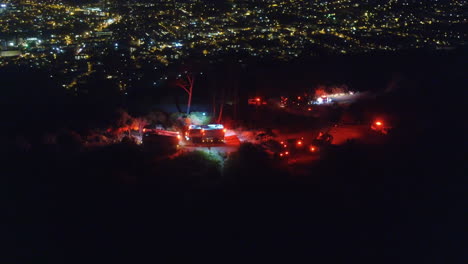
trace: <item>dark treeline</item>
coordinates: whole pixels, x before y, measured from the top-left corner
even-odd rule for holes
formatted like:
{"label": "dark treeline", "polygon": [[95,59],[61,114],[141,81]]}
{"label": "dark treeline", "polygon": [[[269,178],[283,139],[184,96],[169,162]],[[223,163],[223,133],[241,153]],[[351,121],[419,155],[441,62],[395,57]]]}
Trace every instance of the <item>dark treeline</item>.
{"label": "dark treeline", "polygon": [[[308,92],[320,85],[346,85],[351,91],[383,91],[402,87],[408,91],[404,96],[419,102],[419,98],[432,89],[433,93],[458,90],[463,83],[454,84],[458,87],[451,87],[446,81],[455,78],[461,80],[467,69],[464,63],[465,53],[462,49],[456,52],[441,52],[437,54],[427,54],[423,52],[402,54],[373,54],[357,56],[334,56],[302,59],[286,63],[245,59],[241,62],[237,59],[227,60],[211,64],[206,61],[191,60],[180,66],[175,66],[169,69],[170,76],[184,69],[185,65],[190,65],[194,71],[203,72],[204,76],[198,76],[195,84],[194,103],[212,105],[214,94],[218,100],[224,92],[226,103],[233,103],[236,95],[240,110],[246,106],[248,98],[253,96],[272,97]],[[144,115],[157,108],[157,104],[186,104],[186,95],[183,90],[175,86],[170,80],[153,85],[154,72],[149,71],[145,72],[143,78],[130,89],[127,95],[119,91],[116,84],[106,80],[104,75],[98,72],[78,87],[78,92],[62,89],[61,82],[54,77],[50,78],[50,72],[29,70],[24,68],[11,67],[0,71],[3,90],[0,100],[3,110],[9,112],[3,125],[8,126],[22,125],[28,128],[44,125],[48,127],[57,126],[71,126],[75,129],[87,127],[106,127],[117,109],[125,109],[134,116]],[[240,111],[238,118],[248,118],[250,114]]]}

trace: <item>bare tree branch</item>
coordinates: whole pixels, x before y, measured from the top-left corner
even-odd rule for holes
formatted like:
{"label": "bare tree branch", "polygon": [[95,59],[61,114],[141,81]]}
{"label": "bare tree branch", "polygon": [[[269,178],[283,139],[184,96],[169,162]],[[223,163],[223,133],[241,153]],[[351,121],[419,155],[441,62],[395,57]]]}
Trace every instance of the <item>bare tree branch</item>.
{"label": "bare tree branch", "polygon": [[189,95],[190,92],[188,88],[183,84],[179,83],[176,84],[176,85],[181,88],[183,88]]}
{"label": "bare tree branch", "polygon": [[193,74],[191,73],[186,73],[185,78],[186,79],[180,79],[176,80],[176,86],[177,86],[183,89],[188,94],[189,98],[188,97],[187,111],[187,115],[190,113],[190,109],[192,97],[192,93],[195,79]]}

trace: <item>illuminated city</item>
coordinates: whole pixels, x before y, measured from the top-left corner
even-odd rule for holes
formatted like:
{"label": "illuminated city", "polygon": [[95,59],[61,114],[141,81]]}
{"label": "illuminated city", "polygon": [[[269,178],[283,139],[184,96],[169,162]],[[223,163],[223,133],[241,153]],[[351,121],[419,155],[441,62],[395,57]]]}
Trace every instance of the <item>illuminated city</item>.
{"label": "illuminated city", "polygon": [[102,1],[86,4],[67,4],[63,1],[11,1],[3,0],[0,9],[0,45],[1,51],[0,66],[9,64],[26,65],[33,68],[47,68],[54,67],[58,75],[62,75],[64,88],[72,88],[77,80],[97,65],[101,65],[107,56],[120,56],[121,66],[107,71],[109,78],[120,80],[122,91],[128,86],[129,75],[139,76],[136,72],[126,73],[125,68],[140,68],[150,65],[159,70],[190,57],[207,57],[213,59],[231,54],[288,61],[300,57],[328,54],[355,54],[379,51],[393,51],[419,49],[448,50],[466,45],[467,33],[462,29],[467,23],[463,1],[433,1],[415,2],[402,0],[386,1],[231,1],[218,5],[200,0],[168,1]]}

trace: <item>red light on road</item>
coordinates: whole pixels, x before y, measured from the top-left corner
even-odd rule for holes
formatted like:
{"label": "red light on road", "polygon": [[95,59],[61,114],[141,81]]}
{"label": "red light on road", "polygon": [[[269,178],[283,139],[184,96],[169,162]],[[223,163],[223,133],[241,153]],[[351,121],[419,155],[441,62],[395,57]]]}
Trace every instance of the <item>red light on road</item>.
{"label": "red light on road", "polygon": [[223,129],[223,132],[226,133],[227,131],[227,129]]}
{"label": "red light on road", "polygon": [[311,152],[315,152],[316,150],[317,149],[313,146],[311,146],[310,149]]}
{"label": "red light on road", "polygon": [[262,101],[261,100],[261,99],[257,97],[256,100],[258,102]]}
{"label": "red light on road", "polygon": [[284,148],[288,147],[286,146],[288,145],[283,145]]}
{"label": "red light on road", "polygon": [[298,141],[297,144],[298,145],[302,145],[302,141]]}
{"label": "red light on road", "polygon": [[283,157],[283,153],[280,153],[280,156]]}
{"label": "red light on road", "polygon": [[289,152],[285,152],[285,155],[289,155]]}
{"label": "red light on road", "polygon": [[312,111],[312,108],[308,108],[308,111]]}
{"label": "red light on road", "polygon": [[180,134],[179,136],[178,134],[177,137],[180,141],[181,137]]}
{"label": "red light on road", "polygon": [[384,124],[382,122],[378,121],[374,123],[378,126],[382,126]]}
{"label": "red light on road", "polygon": [[282,142],[281,140],[280,144],[284,144],[283,140]]}
{"label": "red light on road", "polygon": [[145,128],[144,127],[143,132],[146,132],[147,129]]}
{"label": "red light on road", "polygon": [[297,99],[300,100],[301,100],[301,96],[298,96]]}

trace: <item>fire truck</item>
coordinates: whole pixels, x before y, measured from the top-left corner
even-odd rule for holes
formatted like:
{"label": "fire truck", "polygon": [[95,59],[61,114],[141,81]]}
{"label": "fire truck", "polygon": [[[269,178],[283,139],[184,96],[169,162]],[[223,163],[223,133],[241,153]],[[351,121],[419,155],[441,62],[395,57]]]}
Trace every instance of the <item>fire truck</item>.
{"label": "fire truck", "polygon": [[332,103],[332,99],[328,96],[324,95],[320,97],[319,97],[312,103],[317,104],[319,104],[317,105]]}
{"label": "fire truck", "polygon": [[190,125],[185,135],[186,140],[195,143],[224,143],[224,141],[226,130],[223,125],[219,124],[211,124],[207,125]]}
{"label": "fire truck", "polygon": [[169,131],[157,129],[153,129],[149,130],[144,130],[142,139],[143,145],[146,148],[153,151],[167,152],[170,153],[176,152],[179,147],[180,143],[181,136],[180,136],[179,132]]}
{"label": "fire truck", "polygon": [[249,98],[248,100],[248,104],[251,105],[261,106],[262,105],[266,105],[267,103],[266,101],[259,97],[255,97],[257,98]]}

